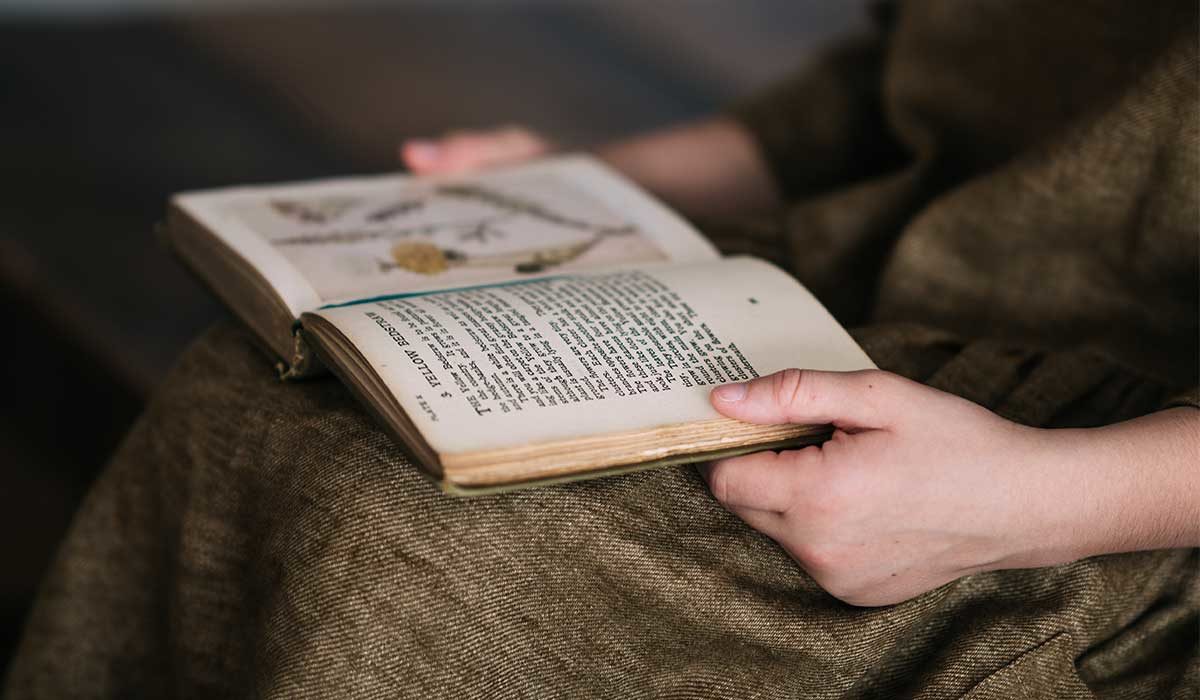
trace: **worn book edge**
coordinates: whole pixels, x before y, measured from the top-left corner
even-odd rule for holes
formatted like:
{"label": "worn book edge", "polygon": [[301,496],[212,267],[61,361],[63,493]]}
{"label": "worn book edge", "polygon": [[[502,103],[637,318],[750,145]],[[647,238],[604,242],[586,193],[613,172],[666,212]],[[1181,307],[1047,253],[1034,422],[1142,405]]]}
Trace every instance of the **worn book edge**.
{"label": "worn book edge", "polygon": [[173,201],[168,209],[166,221],[156,227],[168,247],[201,284],[253,331],[252,335],[275,359],[274,366],[279,377],[284,380],[304,379],[325,374],[325,370],[307,343],[283,301],[256,268],[245,261],[227,242],[212,234],[185,209]]}
{"label": "worn book edge", "polygon": [[614,466],[575,473],[500,484],[482,485],[464,484],[437,478],[421,468],[417,470],[447,494],[460,497],[480,497],[507,493],[532,488],[565,484],[602,477],[622,475],[658,468],[665,468],[712,461],[770,450],[781,450],[822,443],[833,433],[829,426],[821,426],[821,431],[789,440],[732,447],[698,453],[680,454],[649,461]]}
{"label": "worn book edge", "polygon": [[825,426],[785,424],[759,425],[722,417],[692,422],[657,424],[619,432],[587,434],[576,437],[509,447],[457,453],[447,452],[437,453],[444,479],[465,486],[485,486],[492,483],[517,482],[582,472],[591,472],[623,465],[657,461],[684,455],[692,455],[745,446],[782,443],[829,431]]}

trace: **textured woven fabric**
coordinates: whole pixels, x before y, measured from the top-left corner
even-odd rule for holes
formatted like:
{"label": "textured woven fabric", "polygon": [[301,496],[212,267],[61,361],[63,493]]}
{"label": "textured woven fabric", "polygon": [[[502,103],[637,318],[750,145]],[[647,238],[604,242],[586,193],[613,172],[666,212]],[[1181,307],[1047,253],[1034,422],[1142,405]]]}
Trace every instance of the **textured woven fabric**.
{"label": "textured woven fabric", "polygon": [[[226,325],[193,346],[86,502],[44,588],[9,683],[10,697],[204,697],[230,694],[269,697],[955,697],[979,685],[976,697],[1004,697],[1015,682],[1051,697],[1089,682],[1118,696],[1168,697],[1194,652],[1198,598],[1194,551],[1180,550],[1101,557],[1051,569],[997,572],[969,577],[903,604],[879,609],[853,609],[822,592],[780,549],[720,508],[691,469],[670,469],[481,499],[447,498],[423,480],[334,380],[282,385],[242,331]],[[992,344],[960,346],[939,332],[884,327],[861,337],[886,365],[924,374],[904,358],[942,356],[932,383],[954,389],[965,375],[979,395],[1018,397],[1029,382],[1009,386],[1029,357]],[[1126,395],[1128,385],[1081,356],[1052,361],[1067,404],[1089,383],[1103,394]],[[1147,393],[1130,411],[1144,410],[1158,398]]]}
{"label": "textured woven fabric", "polygon": [[[6,687],[10,697],[271,697],[1188,698],[1200,688],[1198,551],[1170,550],[1097,557],[1058,567],[975,574],[898,605],[875,609],[849,607],[826,594],[775,545],[721,509],[691,469],[675,468],[478,499],[451,499],[435,491],[332,379],[282,385],[239,328],[223,324],[193,345],[90,493],[42,589]],[[1195,4],[952,2],[909,2],[884,18],[884,39],[836,50],[825,65],[736,112],[755,132],[793,202],[780,221],[711,228],[726,250],[752,252],[786,263],[836,311],[879,365],[969,398],[1018,421],[1041,426],[1097,425],[1196,400],[1198,261],[1197,21]]]}

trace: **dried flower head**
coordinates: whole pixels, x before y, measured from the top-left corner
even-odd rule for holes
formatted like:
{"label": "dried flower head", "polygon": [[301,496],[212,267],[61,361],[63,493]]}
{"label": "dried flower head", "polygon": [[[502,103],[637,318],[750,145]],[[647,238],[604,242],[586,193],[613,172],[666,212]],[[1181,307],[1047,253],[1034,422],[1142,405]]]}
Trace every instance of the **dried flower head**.
{"label": "dried flower head", "polygon": [[448,267],[449,262],[444,251],[432,243],[420,241],[403,241],[394,245],[391,250],[392,259],[402,268],[420,274],[430,275],[444,272]]}

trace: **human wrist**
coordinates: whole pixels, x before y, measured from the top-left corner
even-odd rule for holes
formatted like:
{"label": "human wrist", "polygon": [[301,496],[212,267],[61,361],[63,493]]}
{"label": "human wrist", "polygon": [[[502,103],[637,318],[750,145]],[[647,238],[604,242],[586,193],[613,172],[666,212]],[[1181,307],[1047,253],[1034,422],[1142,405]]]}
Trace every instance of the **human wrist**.
{"label": "human wrist", "polygon": [[1013,425],[1015,431],[1005,448],[1009,454],[1004,471],[996,474],[991,488],[1000,504],[994,512],[1003,514],[992,523],[997,533],[980,571],[1051,566],[1087,556],[1079,524],[1087,522],[1094,507],[1089,496],[1076,488],[1083,466],[1077,455],[1077,444],[1086,438],[1073,430],[1052,430]]}
{"label": "human wrist", "polygon": [[1038,495],[1043,515],[1041,532],[1030,553],[1040,566],[1061,564],[1109,552],[1121,528],[1122,496],[1126,491],[1127,470],[1121,458],[1113,459],[1109,436],[1103,427],[1082,429],[1048,429],[1039,431],[1039,459],[1034,460],[1043,483]]}
{"label": "human wrist", "polygon": [[728,116],[720,116],[674,126],[606,144],[592,150],[598,158],[663,199],[686,216],[710,219],[762,212],[779,204],[776,187],[752,138],[742,125]]}
{"label": "human wrist", "polygon": [[1013,540],[1023,540],[1025,544],[1014,544],[994,568],[1018,568],[1055,565],[1101,554],[1200,545],[1200,526],[1197,522],[1198,497],[1195,458],[1200,441],[1200,412],[1187,408],[1179,408],[1100,428],[1039,430],[1033,433],[1032,449],[1027,452],[1028,504],[1019,517]]}

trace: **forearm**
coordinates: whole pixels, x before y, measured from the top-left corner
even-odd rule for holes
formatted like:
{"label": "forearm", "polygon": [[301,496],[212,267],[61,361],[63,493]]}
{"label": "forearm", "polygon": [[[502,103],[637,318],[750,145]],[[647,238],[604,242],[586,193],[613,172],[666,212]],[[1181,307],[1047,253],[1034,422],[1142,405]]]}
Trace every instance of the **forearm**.
{"label": "forearm", "polygon": [[1101,554],[1163,548],[1200,546],[1200,412],[1193,408],[1174,408],[1124,422],[1096,429],[1044,431],[1041,452],[1047,458],[1042,469],[1053,488],[1042,490],[1039,505],[1048,524],[1039,556],[1047,558],[1030,564],[1055,563]]}
{"label": "forearm", "polygon": [[598,148],[597,155],[686,215],[693,217],[720,217],[764,211],[778,204],[777,191],[757,146],[745,128],[731,118],[717,117],[706,120],[667,128]]}

